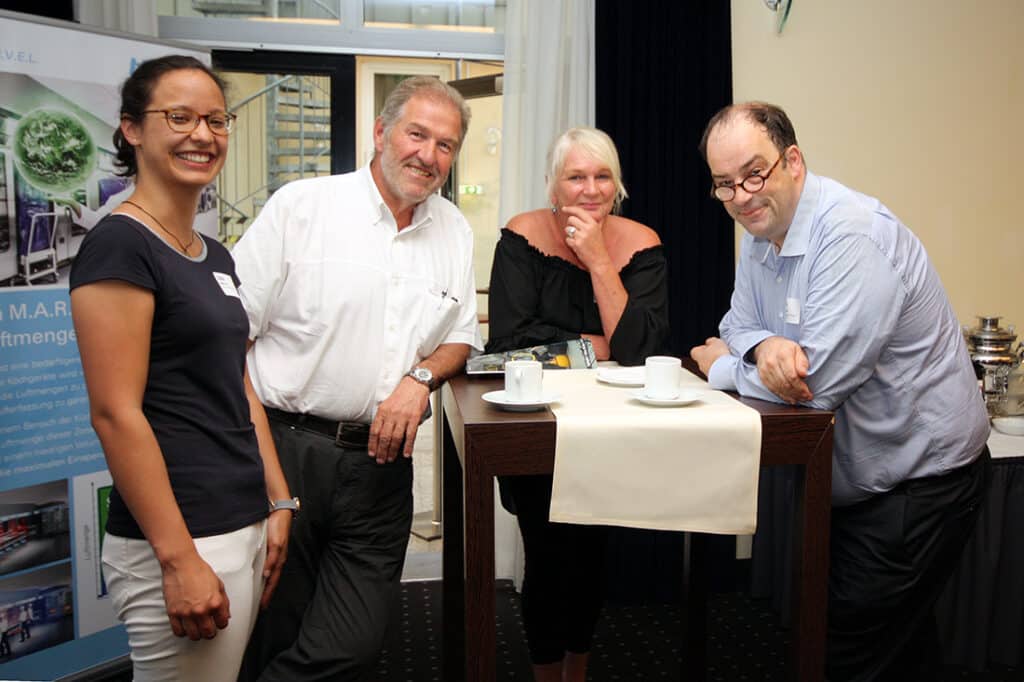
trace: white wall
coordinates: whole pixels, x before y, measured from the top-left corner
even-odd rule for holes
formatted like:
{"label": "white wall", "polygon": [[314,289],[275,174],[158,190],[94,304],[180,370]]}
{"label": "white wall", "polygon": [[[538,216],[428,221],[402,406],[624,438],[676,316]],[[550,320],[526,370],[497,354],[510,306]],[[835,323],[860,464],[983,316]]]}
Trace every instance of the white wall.
{"label": "white wall", "polygon": [[1021,130],[1024,119],[1024,42],[1018,38],[1024,23],[1024,4],[1018,0],[979,0],[973,3],[950,0],[862,0],[855,2],[796,0],[782,35],[775,34],[774,15],[758,0],[732,0],[734,100],[762,99],[783,106],[791,117],[810,169],[881,199],[921,238],[946,287],[961,323],[973,323],[975,314],[997,314],[1024,330],[1024,162]]}

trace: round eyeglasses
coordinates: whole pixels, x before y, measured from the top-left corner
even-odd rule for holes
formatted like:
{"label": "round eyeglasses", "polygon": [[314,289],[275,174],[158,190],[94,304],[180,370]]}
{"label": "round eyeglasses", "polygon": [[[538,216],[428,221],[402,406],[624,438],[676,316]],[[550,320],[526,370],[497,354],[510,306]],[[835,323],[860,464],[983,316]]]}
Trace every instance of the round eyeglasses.
{"label": "round eyeglasses", "polygon": [[[739,184],[747,193],[752,194],[756,193],[762,190],[768,178],[783,158],[782,154],[763,176],[759,171],[747,176]],[[730,184],[714,185],[711,192],[712,196],[722,202],[727,202],[732,200],[736,195],[735,185]]]}
{"label": "round eyeglasses", "polygon": [[237,116],[231,113],[219,112],[202,115],[188,109],[161,109],[159,110],[143,110],[143,114],[159,113],[164,115],[167,124],[172,131],[180,133],[191,133],[198,128],[200,120],[205,120],[208,128],[214,135],[227,136],[232,130]]}

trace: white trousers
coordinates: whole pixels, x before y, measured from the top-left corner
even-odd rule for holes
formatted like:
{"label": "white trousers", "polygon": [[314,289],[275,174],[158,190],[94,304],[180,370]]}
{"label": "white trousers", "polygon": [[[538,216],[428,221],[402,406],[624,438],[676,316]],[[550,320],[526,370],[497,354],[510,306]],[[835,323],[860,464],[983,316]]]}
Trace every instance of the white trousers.
{"label": "white trousers", "polygon": [[118,618],[126,624],[129,640],[135,682],[235,682],[246,646],[256,620],[263,583],[262,571],[266,555],[266,520],[232,532],[193,540],[198,552],[223,582],[229,599],[231,616],[228,627],[218,631],[214,639],[194,641],[173,635],[162,590],[162,572],[151,546],[146,540],[126,538],[108,534],[104,538],[102,553],[105,580]]}

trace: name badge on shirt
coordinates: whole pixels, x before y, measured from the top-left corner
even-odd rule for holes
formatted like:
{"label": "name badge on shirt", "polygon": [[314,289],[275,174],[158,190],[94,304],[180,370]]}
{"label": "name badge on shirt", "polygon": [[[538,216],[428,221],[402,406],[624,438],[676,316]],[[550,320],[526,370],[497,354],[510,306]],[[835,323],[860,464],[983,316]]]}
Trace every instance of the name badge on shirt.
{"label": "name badge on shirt", "polygon": [[239,298],[238,292],[230,275],[218,272],[214,272],[213,275],[225,295]]}
{"label": "name badge on shirt", "polygon": [[793,298],[786,298],[785,323],[790,324],[800,324],[800,300]]}

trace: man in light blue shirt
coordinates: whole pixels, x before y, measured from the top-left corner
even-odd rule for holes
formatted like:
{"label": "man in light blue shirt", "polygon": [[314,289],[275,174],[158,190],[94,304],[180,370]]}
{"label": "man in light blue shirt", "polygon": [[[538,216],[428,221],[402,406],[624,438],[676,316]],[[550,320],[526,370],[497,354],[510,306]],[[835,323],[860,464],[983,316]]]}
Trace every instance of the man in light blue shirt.
{"label": "man in light blue shirt", "polygon": [[970,534],[987,478],[987,416],[960,327],[940,281],[919,241],[880,201],[808,172],[788,116],[776,106],[755,102],[726,107],[710,120],[700,146],[712,173],[713,194],[748,233],[743,237],[731,306],[720,325],[721,338],[711,338],[690,352],[713,387],[767,400],[835,410],[828,670],[829,680],[924,679],[918,661],[934,659],[934,640],[931,609]]}

